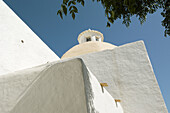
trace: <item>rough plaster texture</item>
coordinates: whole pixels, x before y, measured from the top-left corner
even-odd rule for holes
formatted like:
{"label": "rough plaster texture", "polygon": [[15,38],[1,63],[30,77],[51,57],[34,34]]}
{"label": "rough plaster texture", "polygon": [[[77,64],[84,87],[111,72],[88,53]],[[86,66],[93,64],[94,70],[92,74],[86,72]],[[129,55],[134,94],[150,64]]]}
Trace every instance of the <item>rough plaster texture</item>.
{"label": "rough plaster texture", "polygon": [[42,42],[39,38],[13,11],[1,0],[0,1],[0,76],[4,74],[5,74],[19,70],[29,68],[43,64],[47,63],[48,62],[59,60],[58,56],[52,51],[48,48],[46,44]]}
{"label": "rough plaster texture", "polygon": [[87,110],[91,113],[124,113],[120,103],[119,102],[115,102],[115,99],[109,94],[107,90],[103,87],[103,90],[99,82],[96,78],[84,64],[83,66],[84,77],[85,87],[86,95],[88,100],[87,102],[89,107],[87,107],[91,109]]}
{"label": "rough plaster texture", "polygon": [[21,97],[21,98],[18,102],[15,107],[11,112],[12,113],[87,113],[86,100],[84,88],[83,78],[82,73],[81,62],[77,61],[78,60],[74,60],[64,63],[60,64],[55,64],[51,66],[43,72],[41,74],[27,90]]}
{"label": "rough plaster texture", "polygon": [[0,113],[9,113],[13,108],[16,105],[17,101],[29,85],[39,76],[41,72],[50,66],[50,64],[45,64],[47,65],[44,65],[28,69],[20,71],[19,71],[2,76],[0,76]]}
{"label": "rough plaster texture", "polygon": [[143,41],[140,41],[136,42],[117,47],[112,50],[106,50],[101,52],[86,54],[87,55],[78,56],[76,57],[82,58],[84,62],[86,65],[96,77],[99,81],[101,83],[108,83],[109,87],[106,87],[107,91],[116,99],[121,99],[121,103],[125,113],[168,113],[167,109],[165,104],[158,84],[153,71],[147,52],[144,45]]}
{"label": "rough plaster texture", "polygon": [[[114,100],[110,94],[104,88],[104,94],[102,91],[100,84],[94,76],[84,64],[81,59],[75,59],[70,61],[54,63],[50,65],[46,66],[42,66],[35,70],[39,71],[39,72],[38,76],[34,77],[35,78],[31,84],[22,92],[17,99],[14,108],[11,110],[10,108],[10,113],[107,113],[123,113],[122,107],[118,102],[116,106],[116,104]],[[9,113],[9,111],[6,112],[2,111],[2,113]],[[27,71],[23,70],[25,72]],[[30,71],[32,70],[26,70]],[[12,89],[15,90],[17,89]]]}
{"label": "rough plaster texture", "polygon": [[96,77],[99,81],[100,82],[108,83],[109,87],[106,88],[111,95],[116,99],[121,99],[121,103],[124,111],[124,113],[168,113],[159,87],[152,68],[147,52],[144,45],[143,41],[140,41],[136,42],[117,47],[112,50],[108,50],[96,53],[87,54],[83,56],[78,57],[82,58],[86,65]]}
{"label": "rough plaster texture", "polygon": [[[61,60],[56,63],[52,63],[42,66],[21,72],[12,73],[5,76],[1,76],[0,81],[0,99],[3,101],[0,101],[0,112],[5,113],[26,113],[46,113],[48,110],[48,113],[52,113],[56,111],[63,113],[70,111],[72,111],[68,113],[78,113],[80,108],[84,110],[80,113],[106,113],[105,110],[108,113],[112,113],[113,111],[117,113],[122,113],[124,110],[124,113],[168,113],[157,82],[143,42],[139,41],[134,43],[124,45],[116,48],[112,50],[108,50],[96,53],[87,54],[83,56],[79,56],[84,60],[76,59],[68,61],[70,59]],[[99,86],[99,82],[102,83],[108,83],[109,87],[106,87],[105,93],[103,94]],[[121,103],[118,103],[118,108],[115,108],[115,104],[114,99],[121,99]],[[60,106],[55,107],[58,102],[61,103]],[[78,104],[78,109],[75,108]],[[73,108],[70,108],[71,105]],[[66,107],[67,109],[63,109]]]}

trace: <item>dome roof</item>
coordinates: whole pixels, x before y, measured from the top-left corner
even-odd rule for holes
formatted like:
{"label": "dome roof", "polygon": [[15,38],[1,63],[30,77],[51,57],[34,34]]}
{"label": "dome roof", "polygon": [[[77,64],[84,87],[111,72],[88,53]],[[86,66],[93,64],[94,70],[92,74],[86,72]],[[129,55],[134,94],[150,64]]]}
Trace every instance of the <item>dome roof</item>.
{"label": "dome roof", "polygon": [[109,43],[103,42],[91,41],[89,42],[83,43],[75,46],[73,47],[64,54],[61,59],[73,57],[82,55],[94,52],[103,51],[103,50],[112,49],[116,47],[118,47]]}

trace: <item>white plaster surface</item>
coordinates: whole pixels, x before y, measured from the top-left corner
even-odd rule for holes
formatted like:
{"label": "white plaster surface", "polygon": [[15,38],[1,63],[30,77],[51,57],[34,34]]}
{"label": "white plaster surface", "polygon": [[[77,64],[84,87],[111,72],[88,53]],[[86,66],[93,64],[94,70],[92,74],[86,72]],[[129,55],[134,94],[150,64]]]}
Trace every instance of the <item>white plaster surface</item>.
{"label": "white plaster surface", "polygon": [[137,42],[136,42],[117,47],[112,50],[107,50],[100,52],[95,53],[87,54],[83,56],[79,56],[82,58],[86,65],[96,77],[99,81],[99,82],[108,83],[109,87],[105,87],[111,95],[116,99],[121,99],[121,103],[124,111],[124,113],[168,113],[166,106],[164,101],[158,84],[153,71],[147,52],[144,45],[143,41],[139,41]]}
{"label": "white plaster surface", "polygon": [[51,66],[43,72],[41,74],[34,82],[32,85],[29,86],[25,92],[18,101],[18,102],[14,108],[10,113],[87,113],[86,100],[84,89],[84,86],[82,72],[82,66],[80,61],[78,60],[73,60],[65,63],[58,63]]}
{"label": "white plaster surface", "polygon": [[[103,94],[100,84],[94,76],[84,64],[81,59],[75,59],[68,61],[64,62],[50,63],[49,65],[45,65],[30,69],[21,71],[17,72],[19,73],[14,73],[15,77],[10,79],[4,80],[2,84],[5,83],[5,87],[0,86],[0,88],[4,88],[2,92],[6,92],[6,95],[4,95],[4,100],[9,100],[7,101],[0,102],[1,106],[0,107],[1,113],[107,113],[123,113],[122,107],[118,102],[117,106],[111,95],[105,89]],[[9,81],[13,79],[15,81]],[[31,80],[31,83],[28,81]]]}
{"label": "white plaster surface", "polygon": [[96,38],[99,38],[100,43],[102,41],[103,43],[104,38],[102,33],[98,31],[94,30],[89,30],[91,29],[87,30],[86,30],[79,34],[78,38],[78,42],[81,43],[85,43],[86,41],[87,43],[86,38],[91,38],[92,40],[90,41],[96,41]]}
{"label": "white plaster surface", "polygon": [[88,101],[87,103],[89,107],[89,112],[92,113],[124,113],[120,103],[118,102],[116,103],[114,98],[109,94],[107,90],[103,87],[103,91],[100,84],[96,78],[84,64],[83,72],[84,70],[84,75],[85,87],[87,88],[85,88],[87,99],[88,97]]}
{"label": "white plaster surface", "polygon": [[[1,0],[0,1],[0,76],[1,76],[8,73],[36,66],[47,63],[48,62],[59,60],[59,57],[52,51],[51,51],[49,47],[44,43],[39,38],[13,11]],[[23,44],[22,42],[23,39]]]}
{"label": "white plaster surface", "polygon": [[47,65],[44,65],[28,69],[20,71],[19,71],[2,76],[0,76],[0,113],[9,113],[12,108],[16,105],[17,101],[24,92],[29,85],[39,76],[41,72],[50,66],[50,64],[45,64]]}
{"label": "white plaster surface", "polygon": [[[156,79],[143,42],[140,41],[120,46],[112,50],[108,50],[96,53],[87,54],[83,56],[81,56],[83,60],[79,59],[69,60],[70,59],[61,60],[56,63],[50,63],[43,66],[38,67],[18,72],[5,75],[0,77],[0,113],[58,113],[107,113],[103,111],[107,111],[109,113],[122,113],[124,110],[124,113],[168,113]],[[108,83],[109,86],[104,89],[104,93],[102,93],[99,83]],[[114,99],[121,99],[121,103],[118,103],[118,108],[115,107],[115,103]]]}

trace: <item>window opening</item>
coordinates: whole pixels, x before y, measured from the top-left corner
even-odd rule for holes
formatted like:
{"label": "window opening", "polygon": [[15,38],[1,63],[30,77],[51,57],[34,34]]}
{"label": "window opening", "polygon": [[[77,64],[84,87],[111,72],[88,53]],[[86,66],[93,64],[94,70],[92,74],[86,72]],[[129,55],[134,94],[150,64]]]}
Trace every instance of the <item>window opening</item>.
{"label": "window opening", "polygon": [[87,42],[92,40],[91,39],[89,36],[87,39],[86,37],[86,40]]}
{"label": "window opening", "polygon": [[96,37],[96,41],[99,41],[99,39],[100,38]]}

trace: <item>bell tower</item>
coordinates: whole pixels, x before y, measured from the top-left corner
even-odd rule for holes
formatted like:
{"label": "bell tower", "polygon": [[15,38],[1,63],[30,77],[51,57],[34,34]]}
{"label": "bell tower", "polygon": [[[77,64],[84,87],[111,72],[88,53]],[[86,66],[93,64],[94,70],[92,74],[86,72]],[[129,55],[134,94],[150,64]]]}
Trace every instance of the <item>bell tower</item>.
{"label": "bell tower", "polygon": [[102,33],[101,32],[89,29],[90,30],[87,30],[81,33],[80,34],[78,37],[78,41],[80,44],[83,43],[91,41],[94,41],[103,42],[104,38]]}

